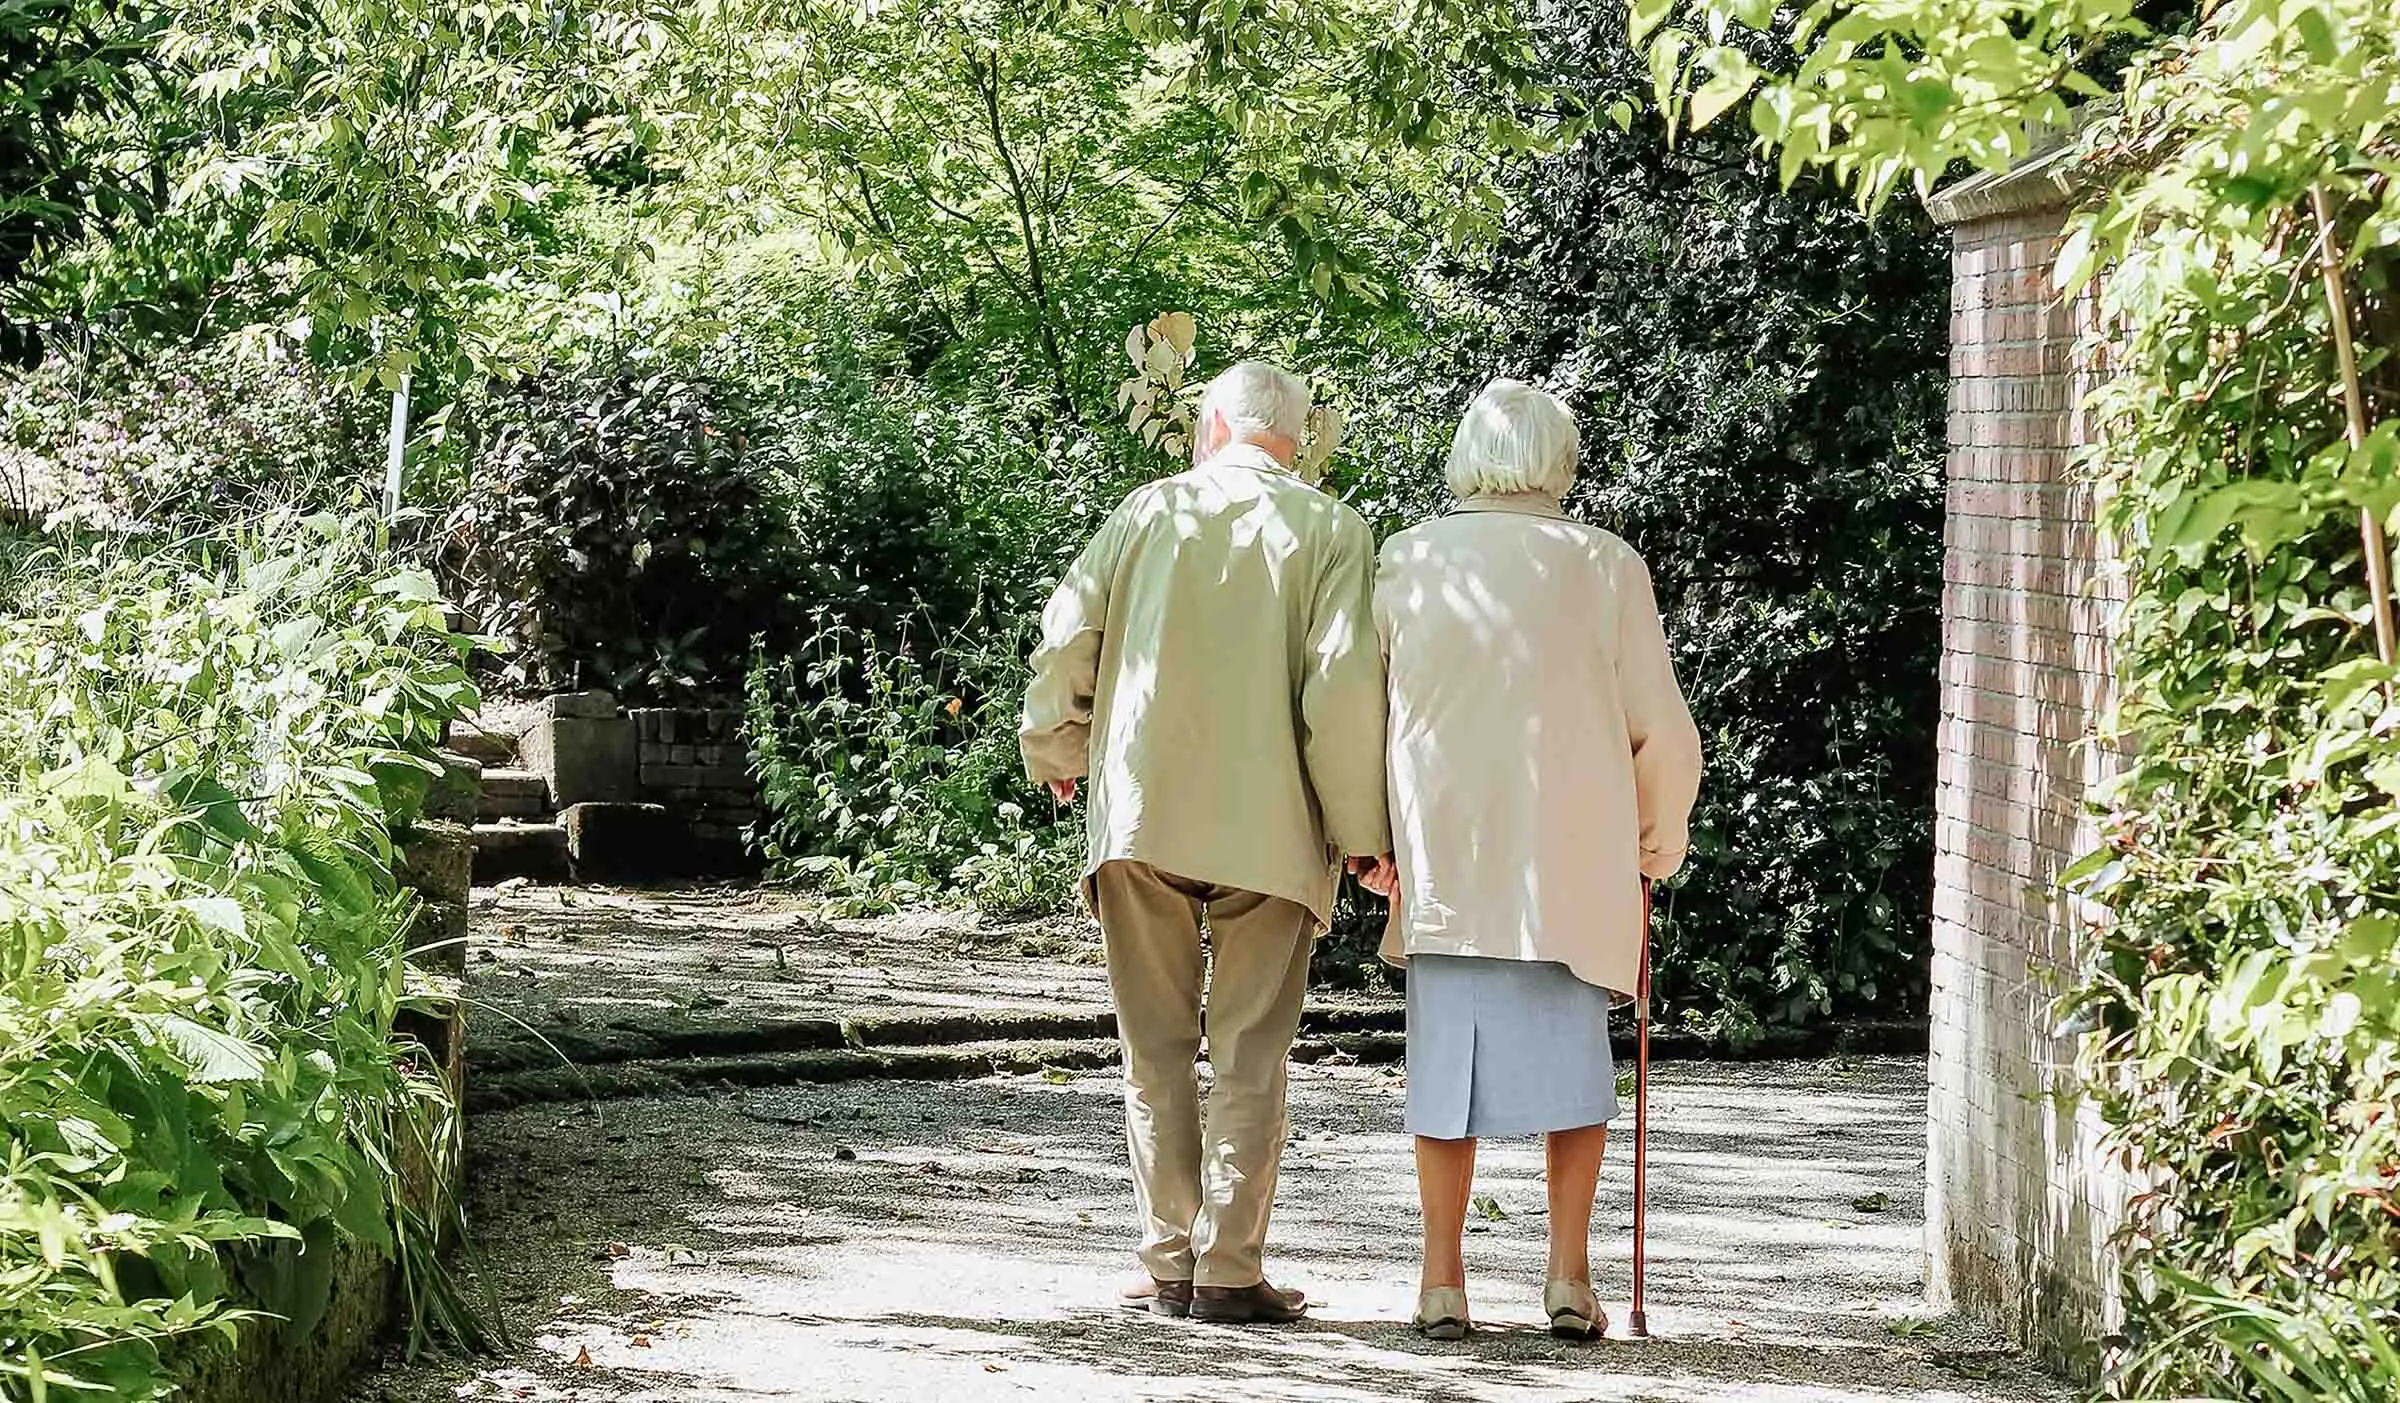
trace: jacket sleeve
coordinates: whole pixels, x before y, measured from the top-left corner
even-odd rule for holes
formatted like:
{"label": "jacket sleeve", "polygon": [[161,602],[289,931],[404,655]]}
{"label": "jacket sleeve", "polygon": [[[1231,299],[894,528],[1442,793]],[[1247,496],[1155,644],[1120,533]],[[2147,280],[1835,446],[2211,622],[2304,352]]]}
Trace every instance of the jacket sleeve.
{"label": "jacket sleeve", "polygon": [[1088,750],[1103,639],[1108,618],[1110,586],[1123,548],[1130,500],[1110,515],[1068,570],[1043,611],[1040,639],[1030,658],[1030,672],[1020,722],[1020,748],[1028,777],[1036,784],[1084,777],[1088,772]]}
{"label": "jacket sleeve", "polygon": [[1616,572],[1620,684],[1632,754],[1641,846],[1640,871],[1654,881],[1671,876],[1683,865],[1689,846],[1689,815],[1697,795],[1702,768],[1699,735],[1675,676],[1649,573],[1641,560],[1627,551]]}
{"label": "jacket sleeve", "polygon": [[1328,842],[1345,855],[1378,856],[1391,849],[1385,757],[1387,708],[1384,669],[1372,602],[1375,555],[1372,537],[1363,520],[1344,507],[1311,606],[1300,691],[1304,762],[1323,814]]}

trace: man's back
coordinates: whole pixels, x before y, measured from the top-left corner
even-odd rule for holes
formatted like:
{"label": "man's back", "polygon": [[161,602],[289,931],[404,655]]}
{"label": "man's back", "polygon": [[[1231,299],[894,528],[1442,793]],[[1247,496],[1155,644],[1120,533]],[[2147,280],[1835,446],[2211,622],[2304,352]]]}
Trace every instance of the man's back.
{"label": "man's back", "polygon": [[[1091,776],[1090,869],[1117,858],[1138,860],[1187,877],[1282,897],[1328,916],[1338,851],[1380,852],[1385,823],[1382,758],[1383,694],[1369,609],[1373,539],[1357,513],[1305,484],[1261,450],[1237,446],[1195,469],[1138,489],[1106,522],[1051,604],[1027,702],[1024,746],[1036,779]],[[1088,673],[1073,654],[1092,648]]]}

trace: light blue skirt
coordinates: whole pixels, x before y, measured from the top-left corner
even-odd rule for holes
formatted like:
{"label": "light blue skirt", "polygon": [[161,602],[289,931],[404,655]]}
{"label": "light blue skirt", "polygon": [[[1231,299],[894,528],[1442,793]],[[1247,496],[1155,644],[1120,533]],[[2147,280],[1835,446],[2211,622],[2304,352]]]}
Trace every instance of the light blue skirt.
{"label": "light blue skirt", "polygon": [[1606,1124],[1618,1114],[1613,1059],[1608,1036],[1608,992],[1579,979],[1563,964],[1463,956],[1415,955],[1407,964],[1407,1130],[1435,1140],[1530,1135]]}

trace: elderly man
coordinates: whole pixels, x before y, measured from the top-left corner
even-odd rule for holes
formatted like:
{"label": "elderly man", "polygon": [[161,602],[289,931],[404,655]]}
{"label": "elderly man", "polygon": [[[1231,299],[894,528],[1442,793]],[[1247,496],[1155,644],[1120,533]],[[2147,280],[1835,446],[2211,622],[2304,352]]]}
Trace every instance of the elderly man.
{"label": "elderly man", "polygon": [[[1263,1251],[1286,1131],[1287,1056],[1297,1031],[1313,937],[1327,924],[1343,857],[1369,872],[1389,847],[1384,755],[1385,694],[1370,605],[1375,545],[1362,518],[1293,471],[1311,396],[1296,376],[1266,363],[1242,362],[1211,382],[1198,409],[1194,469],[1136,489],[1106,520],[1049,601],[1026,698],[1020,741],[1029,774],[1067,802],[1088,775],[1088,854],[1083,894],[1101,924],[1123,1048],[1129,1144],[1147,1279],[1127,1291],[1128,1305],[1224,1323],[1284,1323],[1301,1318],[1305,1299],[1265,1281]],[[1205,1028],[1213,1079],[1203,1124],[1195,1066]]]}

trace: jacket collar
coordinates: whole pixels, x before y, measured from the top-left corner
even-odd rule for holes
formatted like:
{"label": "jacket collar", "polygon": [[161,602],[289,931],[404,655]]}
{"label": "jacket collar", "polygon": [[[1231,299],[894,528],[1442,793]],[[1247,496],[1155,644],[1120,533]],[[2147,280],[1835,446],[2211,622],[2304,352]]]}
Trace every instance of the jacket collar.
{"label": "jacket collar", "polygon": [[1560,499],[1546,493],[1529,491],[1517,493],[1476,495],[1459,501],[1453,509],[1455,513],[1490,512],[1549,518],[1563,518],[1565,514]]}
{"label": "jacket collar", "polygon": [[1292,467],[1286,466],[1265,450],[1254,444],[1238,442],[1229,445],[1199,465],[1203,469],[1235,466],[1297,478],[1298,474]]}

